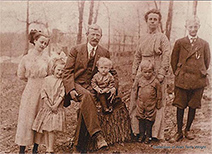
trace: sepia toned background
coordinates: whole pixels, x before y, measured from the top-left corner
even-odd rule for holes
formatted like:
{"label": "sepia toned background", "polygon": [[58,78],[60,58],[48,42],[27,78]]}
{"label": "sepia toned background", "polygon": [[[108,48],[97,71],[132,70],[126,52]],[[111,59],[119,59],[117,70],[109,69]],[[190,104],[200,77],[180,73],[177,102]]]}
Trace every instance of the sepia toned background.
{"label": "sepia toned background", "polygon": [[[120,95],[128,107],[130,90],[132,85],[131,76],[131,70],[133,58],[137,42],[141,35],[146,32],[146,24],[144,19],[144,15],[149,9],[157,8],[161,11],[162,17],[161,31],[166,34],[170,41],[172,47],[177,39],[186,36],[185,21],[189,16],[195,14],[199,17],[201,24],[198,35],[210,44],[210,49],[212,49],[212,1],[121,1],[90,1],[0,1],[0,75],[1,73],[0,83],[0,152],[11,153],[18,152],[18,146],[14,144],[14,139],[17,123],[18,109],[21,97],[25,84],[24,82],[18,79],[16,73],[18,64],[23,54],[27,54],[28,49],[32,47],[28,42],[27,35],[31,29],[35,29],[43,31],[51,37],[50,45],[45,51],[49,56],[53,56],[57,51],[61,51],[67,54],[71,47],[75,45],[86,41],[85,33],[89,24],[96,23],[102,27],[103,31],[103,35],[100,44],[110,50],[115,69],[118,71],[120,83]],[[112,146],[109,152],[131,152],[143,152],[150,153],[154,152],[163,153],[178,153],[182,152],[193,153],[203,153],[211,151],[211,127],[212,119],[211,90],[212,88],[210,84],[204,92],[202,109],[198,110],[195,121],[192,127],[198,137],[192,141],[184,140],[173,145],[184,147],[180,148],[166,149],[168,148],[155,149],[151,146],[137,143],[118,143]],[[67,110],[68,131],[63,134],[59,132],[55,148],[58,153],[69,152],[70,141],[73,137],[74,129],[76,125],[76,115],[75,111],[78,106],[77,104],[73,104],[65,110]],[[165,136],[168,140],[176,130],[175,108],[171,105],[173,98],[173,76],[170,70],[167,103]],[[153,143],[153,145],[168,146],[174,146],[165,141],[158,143]],[[199,146],[203,148],[191,149],[184,146]],[[40,147],[40,152],[45,152],[45,147]],[[211,82],[211,67],[208,74]],[[31,148],[26,149],[30,152]]]}

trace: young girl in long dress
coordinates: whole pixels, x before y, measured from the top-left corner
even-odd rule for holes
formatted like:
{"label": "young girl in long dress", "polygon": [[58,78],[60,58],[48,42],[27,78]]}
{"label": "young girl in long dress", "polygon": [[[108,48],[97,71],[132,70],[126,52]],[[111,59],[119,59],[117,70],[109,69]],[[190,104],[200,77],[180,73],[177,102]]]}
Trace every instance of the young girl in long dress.
{"label": "young girl in long dress", "polygon": [[40,32],[36,30],[31,30],[30,34],[29,35],[29,41],[35,46],[31,49],[30,49],[27,55],[24,55],[19,64],[17,74],[18,78],[22,80],[27,82],[27,83],[23,92],[21,99],[19,110],[17,129],[16,135],[15,138],[15,143],[19,145],[20,149],[19,153],[25,153],[25,150],[26,146],[34,144],[33,151],[33,153],[37,153],[38,145],[39,144],[41,140],[39,138],[40,135],[31,129],[32,125],[40,106],[40,93],[41,87],[43,83],[44,78],[50,73],[49,68],[49,57],[46,55],[42,53],[44,53],[44,49],[48,46],[49,40],[48,36],[47,36]]}
{"label": "young girl in long dress", "polygon": [[44,133],[45,140],[45,144],[47,148],[47,153],[53,153],[54,151],[53,146],[54,148],[55,137],[55,133],[58,131],[64,131],[65,129],[65,111],[63,107],[63,103],[65,92],[61,76],[65,62],[61,59],[56,59],[53,63],[53,68],[52,66],[53,71],[53,75],[46,77],[43,85],[41,91],[41,98],[43,102],[43,106],[42,107],[39,111],[37,115],[33,124],[32,129],[40,133]]}

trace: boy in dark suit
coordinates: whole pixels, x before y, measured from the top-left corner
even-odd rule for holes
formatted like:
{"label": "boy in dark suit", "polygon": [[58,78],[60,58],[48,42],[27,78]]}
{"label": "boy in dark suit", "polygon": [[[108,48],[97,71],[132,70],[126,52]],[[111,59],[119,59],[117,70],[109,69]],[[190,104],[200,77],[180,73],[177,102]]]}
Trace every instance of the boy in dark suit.
{"label": "boy in dark suit", "polygon": [[177,107],[177,132],[170,142],[178,141],[183,138],[183,134],[182,130],[183,122],[184,110],[187,106],[189,107],[188,116],[186,127],[184,131],[184,135],[187,139],[191,140],[195,138],[194,134],[191,133],[190,128],[192,123],[195,116],[196,109],[201,107],[201,99],[203,94],[204,88],[208,83],[207,74],[207,69],[209,68],[210,58],[210,53],[209,44],[204,40],[198,37],[197,33],[200,27],[200,23],[198,18],[195,16],[193,16],[187,20],[185,26],[188,32],[188,36],[187,36],[176,41],[173,50],[171,57],[171,64],[173,72],[175,76],[175,97],[173,105]]}

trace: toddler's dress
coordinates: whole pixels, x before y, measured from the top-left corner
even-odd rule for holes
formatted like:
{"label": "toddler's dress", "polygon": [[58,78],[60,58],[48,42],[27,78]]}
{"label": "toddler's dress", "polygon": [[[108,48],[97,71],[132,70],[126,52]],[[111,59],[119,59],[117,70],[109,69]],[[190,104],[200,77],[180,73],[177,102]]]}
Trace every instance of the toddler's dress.
{"label": "toddler's dress", "polygon": [[43,131],[49,131],[47,132],[56,131],[65,131],[66,126],[65,125],[65,110],[63,106],[63,102],[62,101],[58,107],[57,112],[58,113],[53,113],[50,107],[45,103],[44,98],[46,97],[48,98],[51,105],[54,105],[60,97],[64,98],[65,92],[64,86],[61,78],[57,78],[53,75],[52,75],[45,78],[43,86],[41,92],[41,96],[43,104],[43,106],[38,113],[33,124],[32,129],[36,131],[36,132],[43,133]]}

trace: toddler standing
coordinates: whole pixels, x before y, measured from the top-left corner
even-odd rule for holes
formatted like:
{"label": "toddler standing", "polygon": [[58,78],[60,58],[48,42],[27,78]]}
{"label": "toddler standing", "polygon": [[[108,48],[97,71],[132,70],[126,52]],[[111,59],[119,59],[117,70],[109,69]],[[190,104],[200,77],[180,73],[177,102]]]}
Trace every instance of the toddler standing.
{"label": "toddler standing", "polygon": [[108,112],[112,112],[113,109],[111,105],[113,100],[113,96],[111,95],[111,91],[116,91],[115,86],[114,78],[112,74],[109,72],[112,67],[112,61],[107,58],[103,57],[99,57],[101,58],[97,61],[98,72],[93,77],[91,81],[91,85],[93,89],[97,92],[97,97],[100,101],[103,111],[103,112],[107,113]]}
{"label": "toddler standing", "polygon": [[53,75],[49,76],[45,78],[41,92],[41,98],[43,102],[43,106],[39,111],[35,119],[33,124],[32,129],[40,133],[44,133],[46,148],[47,146],[47,153],[52,153],[54,152],[53,148],[55,140],[55,132],[60,131],[64,131],[65,129],[65,111],[62,103],[64,99],[65,92],[61,76],[65,63],[62,59],[56,59],[53,63],[52,72],[53,70]]}
{"label": "toddler standing", "polygon": [[138,140],[140,142],[145,142],[145,144],[149,144],[151,140],[152,134],[152,127],[154,123],[156,115],[156,109],[160,109],[161,105],[161,101],[162,97],[161,88],[160,84],[157,78],[155,77],[154,72],[154,67],[152,63],[149,61],[145,60],[143,61],[142,61],[140,65],[141,73],[138,77],[133,86],[134,94],[134,98],[137,104],[136,111],[136,117],[139,121],[139,130],[140,136]]}

